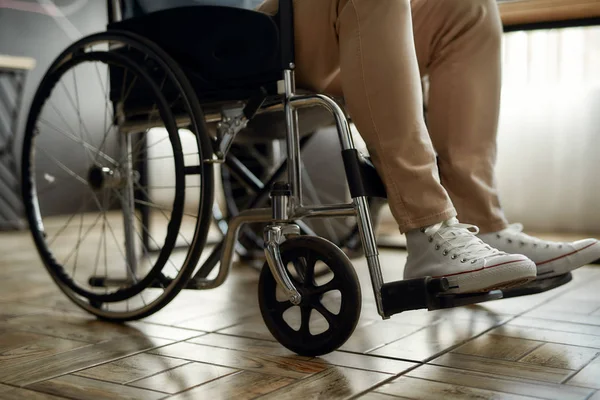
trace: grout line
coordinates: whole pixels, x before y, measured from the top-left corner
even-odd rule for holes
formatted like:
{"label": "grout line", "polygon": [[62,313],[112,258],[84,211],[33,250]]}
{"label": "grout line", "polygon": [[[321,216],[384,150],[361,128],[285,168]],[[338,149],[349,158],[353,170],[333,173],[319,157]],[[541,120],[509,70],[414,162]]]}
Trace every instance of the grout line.
{"label": "grout line", "polygon": [[[64,373],[52,376],[42,379],[28,383],[26,386],[32,385],[36,383],[45,381],[68,375],[74,374],[74,373],[88,369],[105,364],[111,363],[122,359],[130,357],[135,355],[152,351],[153,351],[170,345],[174,343],[168,343],[168,344],[157,346],[150,348],[142,350],[135,351],[132,353],[122,356],[117,357],[113,359],[106,360],[95,364],[90,365]],[[105,341],[97,343],[96,344],[104,343],[110,341],[110,339]],[[73,349],[71,351],[80,350],[78,349]],[[160,354],[154,354],[157,355],[162,355]]]}
{"label": "grout line", "polygon": [[351,400],[359,398],[361,396],[371,392],[375,392],[379,388],[399,378],[420,367],[426,363],[417,363],[416,365],[379,383],[349,398]]}
{"label": "grout line", "polygon": [[564,384],[565,384],[585,368],[597,360],[600,360],[600,351],[598,351],[595,357],[594,357],[586,363],[580,368],[578,370],[574,371],[570,374],[564,379],[559,383]]}
{"label": "grout line", "polygon": [[[518,362],[540,348],[541,347],[550,342],[548,342],[536,340],[526,339],[520,338],[524,340],[529,340],[533,341],[540,342],[540,344],[528,351],[521,355],[522,356],[517,359],[513,361],[515,362]],[[538,364],[533,364],[536,365],[540,365]],[[499,336],[501,335],[496,335]]]}
{"label": "grout line", "polygon": [[[107,384],[118,386],[122,386],[134,389],[146,390],[161,394],[165,394],[165,392],[158,391],[153,389],[139,388],[140,387],[129,386],[123,383],[119,383],[106,380],[94,377],[85,376],[77,375],[72,373],[70,374],[66,374],[55,377],[49,379],[36,382],[23,387],[29,390],[34,390],[29,388],[31,387],[29,386],[41,383],[51,381],[55,379],[64,377],[71,376],[83,379],[87,379]],[[45,393],[54,394],[48,392],[41,392]]]}
{"label": "grout line", "polygon": [[[128,386],[132,383],[138,382],[138,381],[152,377],[168,371],[171,371],[177,368],[186,366],[194,363],[194,361],[185,360],[188,361],[188,362],[172,367],[166,369],[146,376],[128,381],[127,381],[121,384]],[[170,358],[172,357],[167,357],[160,355],[154,355],[157,357],[161,357]]]}
{"label": "grout line", "polygon": [[596,394],[600,394],[600,390],[597,390],[593,392],[588,396],[583,400],[588,400],[595,396]]}

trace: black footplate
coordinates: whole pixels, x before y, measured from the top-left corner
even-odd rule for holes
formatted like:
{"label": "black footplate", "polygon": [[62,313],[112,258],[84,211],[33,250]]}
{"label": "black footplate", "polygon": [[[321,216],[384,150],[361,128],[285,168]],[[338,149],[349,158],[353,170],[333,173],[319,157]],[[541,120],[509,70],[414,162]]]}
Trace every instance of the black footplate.
{"label": "black footplate", "polygon": [[381,293],[384,313],[387,318],[395,314],[411,310],[426,309],[430,311],[434,310],[451,308],[484,302],[503,298],[503,293],[499,290],[484,293],[466,294],[446,294],[449,288],[448,280],[445,278],[435,278],[428,277],[424,278],[414,279],[387,283],[382,286]]}
{"label": "black footplate", "polygon": [[503,298],[509,298],[542,293],[556,288],[568,283],[572,280],[572,275],[569,271],[569,273],[550,278],[535,280],[528,284],[517,287],[513,289],[503,291]]}

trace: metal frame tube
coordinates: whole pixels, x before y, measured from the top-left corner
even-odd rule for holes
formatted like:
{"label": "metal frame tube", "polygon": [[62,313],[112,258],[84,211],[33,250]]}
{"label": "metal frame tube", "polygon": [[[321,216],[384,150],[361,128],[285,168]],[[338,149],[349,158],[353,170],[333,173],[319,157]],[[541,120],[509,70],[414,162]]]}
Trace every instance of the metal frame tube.
{"label": "metal frame tube", "polygon": [[[285,94],[283,105],[286,119],[287,133],[288,167],[288,178],[292,193],[289,209],[289,220],[315,217],[356,216],[360,235],[367,260],[378,312],[385,319],[380,292],[384,282],[379,260],[379,256],[367,198],[363,197],[354,198],[352,204],[340,204],[327,206],[309,207],[304,207],[302,203],[300,145],[297,113],[297,109],[315,106],[322,106],[329,110],[334,117],[341,145],[343,150],[356,149],[350,127],[344,111],[331,97],[322,94],[300,95],[295,95],[294,71],[290,69],[284,71],[284,82]],[[214,280],[200,279],[195,279],[198,288],[206,289],[219,286],[224,282],[230,270],[236,241],[242,224],[253,222],[270,222],[273,209],[255,209],[245,211],[231,219],[229,228],[224,243],[225,243],[218,275]],[[272,271],[279,269],[276,260],[270,260],[269,265]],[[286,288],[289,293],[294,293],[295,287]]]}
{"label": "metal frame tube", "polygon": [[120,133],[119,137],[121,156],[123,161],[121,173],[125,180],[125,184],[122,190],[123,195],[121,207],[122,207],[124,222],[125,248],[127,268],[127,277],[132,282],[136,282],[137,266],[136,244],[135,235],[135,205],[134,184],[132,150],[132,140],[131,135],[124,133]]}
{"label": "metal frame tube", "polygon": [[293,70],[288,69],[284,71],[284,84],[285,88],[284,109],[286,121],[287,135],[288,176],[288,181],[291,186],[292,195],[290,199],[290,207],[302,206],[301,163],[300,154],[300,145],[298,123],[298,114],[292,102],[295,95],[295,78]]}

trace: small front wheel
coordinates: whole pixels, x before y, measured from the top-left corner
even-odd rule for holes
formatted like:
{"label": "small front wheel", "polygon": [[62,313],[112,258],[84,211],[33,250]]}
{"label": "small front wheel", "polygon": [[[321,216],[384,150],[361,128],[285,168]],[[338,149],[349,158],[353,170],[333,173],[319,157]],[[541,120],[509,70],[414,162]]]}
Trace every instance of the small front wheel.
{"label": "small front wheel", "polygon": [[[285,296],[282,289],[278,286],[269,266],[265,263],[259,279],[259,305],[265,323],[271,333],[283,346],[300,355],[307,356],[318,356],[334,351],[346,342],[353,332],[359,319],[361,308],[361,293],[359,281],[352,264],[342,250],[330,242],[319,237],[304,236],[290,239],[282,244],[280,248],[282,260],[293,283],[300,292],[302,299],[300,305],[294,305]],[[326,275],[315,277],[315,268],[329,270]]]}

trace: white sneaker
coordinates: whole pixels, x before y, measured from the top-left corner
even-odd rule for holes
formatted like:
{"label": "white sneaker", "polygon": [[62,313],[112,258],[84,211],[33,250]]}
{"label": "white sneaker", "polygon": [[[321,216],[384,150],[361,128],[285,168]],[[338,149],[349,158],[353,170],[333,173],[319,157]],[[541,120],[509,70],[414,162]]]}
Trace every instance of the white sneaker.
{"label": "white sneaker", "polygon": [[476,237],[478,230],[476,226],[459,223],[458,219],[454,218],[423,229],[407,232],[407,243],[408,257],[404,272],[404,278],[409,279],[430,276],[438,278],[446,277],[451,285],[449,293],[465,293],[486,292],[491,290],[511,288],[534,280],[536,276],[536,268],[534,263],[523,255],[507,254],[489,246]]}
{"label": "white sneaker", "polygon": [[600,259],[600,243],[595,239],[586,239],[568,243],[552,242],[529,236],[522,232],[523,228],[522,224],[512,224],[507,228],[498,232],[479,235],[479,238],[491,246],[503,251],[525,255],[537,264],[538,279],[549,278],[567,273],[584,265]]}

